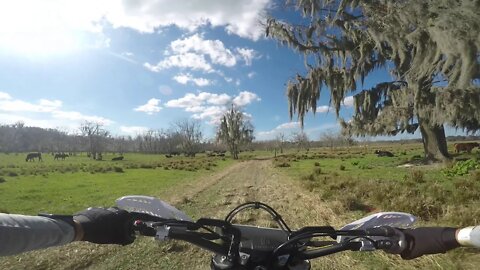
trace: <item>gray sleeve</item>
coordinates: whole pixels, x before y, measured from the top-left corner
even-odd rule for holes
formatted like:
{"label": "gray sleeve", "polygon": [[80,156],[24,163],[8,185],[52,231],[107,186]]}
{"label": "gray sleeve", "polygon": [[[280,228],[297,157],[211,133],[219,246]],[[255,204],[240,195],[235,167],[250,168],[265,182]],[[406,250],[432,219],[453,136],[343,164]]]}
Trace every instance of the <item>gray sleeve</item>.
{"label": "gray sleeve", "polygon": [[72,226],[65,222],[44,217],[36,216],[30,216],[7,214],[0,213],[0,256],[12,255],[27,251],[62,245],[72,242],[75,236],[75,231]]}

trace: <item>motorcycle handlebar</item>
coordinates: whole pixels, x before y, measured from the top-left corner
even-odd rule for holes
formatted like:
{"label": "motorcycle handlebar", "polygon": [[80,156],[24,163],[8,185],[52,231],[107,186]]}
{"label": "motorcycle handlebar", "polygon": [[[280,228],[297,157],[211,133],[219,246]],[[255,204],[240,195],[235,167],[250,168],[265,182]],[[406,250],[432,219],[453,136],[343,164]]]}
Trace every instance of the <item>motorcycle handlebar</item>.
{"label": "motorcycle handlebar", "polygon": [[[398,229],[386,226],[371,228],[364,230],[344,230],[336,231],[329,227],[306,227],[288,234],[285,230],[233,224],[229,226],[240,232],[241,240],[237,240],[235,245],[239,245],[244,250],[267,252],[273,252],[274,256],[294,252],[297,258],[307,260],[347,250],[373,250],[362,248],[364,238],[369,240],[374,248],[401,255],[405,259],[412,259],[428,254],[444,253],[449,250],[461,246],[467,246],[480,248],[480,226],[459,229],[442,227],[424,227],[413,229]],[[140,218],[154,223],[179,222],[180,226],[170,226],[165,238],[176,239],[189,242],[219,255],[228,256],[232,243],[225,242],[220,244],[212,241],[220,238],[215,236],[215,233],[204,233],[196,231],[200,227],[197,223],[164,219],[143,214],[135,213],[135,218]],[[328,242],[323,240],[323,244],[318,244],[316,249],[293,250],[299,242],[291,241],[295,238],[303,239],[303,245],[309,241],[309,237],[326,236],[334,237],[343,235],[348,237],[338,243],[330,241],[330,245],[324,244]],[[135,227],[143,235],[158,237],[156,229],[137,221]],[[392,252],[392,248],[398,241],[401,232],[404,240],[403,247]],[[226,222],[218,220],[217,223],[211,223],[217,220],[208,220],[208,226],[222,225]],[[325,229],[322,233],[311,233],[316,229]],[[321,243],[322,241],[312,241],[311,247],[315,247],[314,242]],[[373,240],[368,237],[384,237]]]}

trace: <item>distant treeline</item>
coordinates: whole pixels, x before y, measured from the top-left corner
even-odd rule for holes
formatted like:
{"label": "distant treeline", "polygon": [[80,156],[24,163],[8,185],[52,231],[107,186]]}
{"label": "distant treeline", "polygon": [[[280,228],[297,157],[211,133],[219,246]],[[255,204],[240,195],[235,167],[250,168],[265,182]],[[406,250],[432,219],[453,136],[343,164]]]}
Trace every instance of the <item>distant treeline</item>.
{"label": "distant treeline", "polygon": [[[28,127],[20,123],[10,125],[0,125],[0,151],[5,153],[12,152],[89,152],[91,148],[91,138],[81,134],[69,134],[63,131],[55,129],[47,129],[35,127]],[[102,138],[96,138],[101,144],[102,152],[122,153],[129,152],[136,152],[158,154],[165,154],[182,152],[182,144],[184,140],[183,136],[178,132],[174,130],[151,130],[135,136],[102,136]],[[338,134],[331,133],[322,135],[318,140],[309,140],[304,134],[282,139],[277,139],[266,141],[255,141],[242,150],[265,150],[270,151],[293,148],[301,148],[306,149],[320,147],[331,147],[350,146],[358,143],[362,144],[403,143],[421,143],[421,139],[416,139],[389,141],[366,141],[358,142],[351,138],[347,138],[343,137]],[[196,152],[213,151],[222,151],[226,150],[225,146],[217,144],[213,138],[212,140],[202,140],[196,147]],[[451,136],[447,138],[450,141],[480,141],[480,136],[475,136]]]}

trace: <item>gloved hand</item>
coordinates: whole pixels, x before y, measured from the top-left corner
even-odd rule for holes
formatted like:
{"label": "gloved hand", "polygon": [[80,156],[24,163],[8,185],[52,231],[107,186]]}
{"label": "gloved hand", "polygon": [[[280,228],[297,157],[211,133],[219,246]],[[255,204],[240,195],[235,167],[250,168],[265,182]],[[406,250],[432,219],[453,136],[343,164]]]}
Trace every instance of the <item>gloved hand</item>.
{"label": "gloved hand", "polygon": [[117,244],[126,245],[132,243],[134,240],[133,221],[131,216],[127,211],[114,207],[106,209],[107,208],[92,208],[92,207],[73,215],[73,220],[81,226],[84,234],[81,240],[99,244]]}

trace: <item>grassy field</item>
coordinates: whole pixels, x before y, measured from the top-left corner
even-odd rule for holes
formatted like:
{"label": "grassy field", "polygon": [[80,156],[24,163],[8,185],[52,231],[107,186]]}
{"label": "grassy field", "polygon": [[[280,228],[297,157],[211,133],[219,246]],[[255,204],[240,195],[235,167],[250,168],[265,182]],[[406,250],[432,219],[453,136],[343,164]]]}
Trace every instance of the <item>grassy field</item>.
{"label": "grassy field", "polygon": [[309,152],[293,153],[288,153],[275,159],[276,166],[282,169],[307,190],[321,194],[325,201],[338,200],[344,207],[343,211],[356,213],[363,215],[372,211],[402,211],[409,212],[419,217],[424,222],[435,225],[441,225],[460,226],[480,223],[480,166],[478,160],[480,156],[478,152],[461,154],[454,157],[459,162],[453,161],[447,164],[423,164],[419,158],[422,153],[421,144],[416,144],[404,145],[394,144],[383,145],[381,149],[389,150],[396,153],[395,157],[377,157],[372,150],[359,147],[332,149],[317,149]]}
{"label": "grassy field", "polygon": [[[24,162],[25,154],[0,154],[0,180],[4,179],[0,185],[0,211],[10,213],[36,214],[42,212],[70,214],[90,206],[112,206],[116,198],[130,194],[155,195],[164,190],[185,182],[192,181],[200,176],[222,169],[233,162],[229,159],[200,157],[193,159],[177,157],[169,159],[159,155],[127,154],[124,161],[94,161],[82,155],[70,157],[65,160],[55,161],[53,157],[44,155],[43,162]],[[110,160],[108,155],[105,159]]]}
{"label": "grassy field", "polygon": [[[199,156],[195,158],[176,157],[168,159],[160,155],[127,154],[122,162],[110,161],[113,156],[104,156],[105,161],[92,161],[82,154],[63,161],[54,161],[52,156],[44,155],[44,162],[24,162],[25,154],[0,154],[0,212],[35,214],[41,212],[70,214],[90,206],[111,206],[118,197],[129,194],[139,194],[161,197],[177,206],[195,218],[210,216],[220,218],[235,206],[246,201],[259,200],[272,204],[295,228],[307,225],[340,225],[375,211],[405,211],[420,216],[419,224],[456,226],[480,224],[480,176],[477,149],[474,153],[455,156],[459,162],[427,165],[420,162],[421,144],[382,144],[381,146],[365,147],[311,149],[307,152],[291,150],[273,159],[273,152],[259,151],[242,153],[241,161],[235,162],[227,158]],[[209,254],[187,244],[175,243],[157,246],[147,239],[141,239],[127,247],[100,246],[82,243],[74,243],[61,248],[44,250],[0,259],[0,269],[85,269],[130,269],[139,267],[162,269],[207,269]],[[459,250],[447,254],[407,262],[383,253],[348,253],[332,256],[315,262],[314,269],[343,269],[348,265],[353,269],[475,269],[480,262],[479,251]],[[396,157],[378,157],[372,153],[377,148],[394,152]],[[246,221],[270,226],[272,221],[261,221],[253,215],[247,217]]]}

